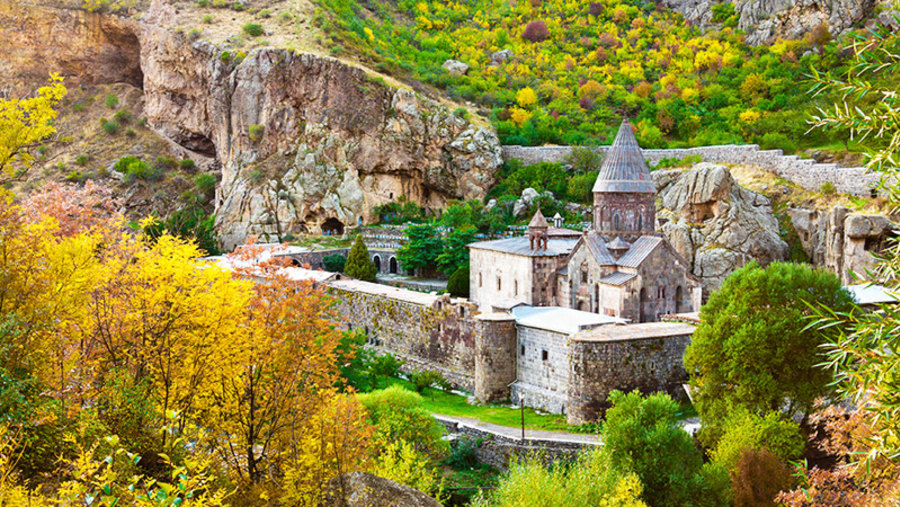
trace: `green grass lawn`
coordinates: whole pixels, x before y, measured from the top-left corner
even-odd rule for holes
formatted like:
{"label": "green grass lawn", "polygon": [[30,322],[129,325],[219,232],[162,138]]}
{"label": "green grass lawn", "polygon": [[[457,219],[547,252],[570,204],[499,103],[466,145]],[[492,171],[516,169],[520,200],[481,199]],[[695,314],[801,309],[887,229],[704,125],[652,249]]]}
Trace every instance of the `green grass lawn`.
{"label": "green grass lawn", "polygon": [[[520,409],[494,404],[470,404],[466,397],[430,388],[426,388],[422,394],[427,409],[433,413],[451,416],[464,417],[498,425],[513,427],[521,427]],[[565,415],[549,414],[539,414],[533,409],[526,407],[525,412],[525,425],[527,429],[584,433],[594,430],[593,426],[574,426],[566,425]],[[397,378],[382,378],[378,386],[382,388],[397,384],[410,390],[415,390],[411,382]]]}

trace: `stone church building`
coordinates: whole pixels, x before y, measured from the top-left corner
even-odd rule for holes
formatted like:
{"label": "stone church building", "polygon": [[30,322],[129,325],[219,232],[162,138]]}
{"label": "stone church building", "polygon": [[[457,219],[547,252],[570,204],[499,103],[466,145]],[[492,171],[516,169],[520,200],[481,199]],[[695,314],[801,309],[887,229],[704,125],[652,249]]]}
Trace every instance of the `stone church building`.
{"label": "stone church building", "polygon": [[593,221],[589,230],[582,232],[550,226],[539,210],[530,222],[527,236],[470,244],[470,300],[483,311],[511,308],[519,304],[535,306],[558,306],[638,322],[655,322],[663,315],[696,311],[700,307],[701,292],[699,280],[690,273],[690,267],[656,228],[656,188],[629,123],[625,119],[600,169],[593,191]]}

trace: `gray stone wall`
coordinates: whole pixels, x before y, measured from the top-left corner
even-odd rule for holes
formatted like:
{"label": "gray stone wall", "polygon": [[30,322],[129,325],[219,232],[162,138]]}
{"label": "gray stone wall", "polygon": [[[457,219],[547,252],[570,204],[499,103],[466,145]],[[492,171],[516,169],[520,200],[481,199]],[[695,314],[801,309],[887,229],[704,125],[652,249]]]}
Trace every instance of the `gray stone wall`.
{"label": "gray stone wall", "polygon": [[[818,191],[825,182],[831,182],[838,192],[867,197],[872,195],[872,187],[879,179],[876,174],[866,172],[864,167],[841,167],[836,164],[821,164],[809,159],[803,159],[794,155],[784,155],[782,150],[760,150],[758,145],[719,145],[681,149],[647,149],[642,151],[649,165],[654,165],[664,158],[676,158],[681,159],[693,155],[700,155],[705,162],[729,164],[745,164],[757,166],[770,171],[811,191]],[[549,146],[529,147],[514,145],[502,146],[502,153],[504,160],[515,158],[527,164],[542,162],[560,162],[571,152],[571,146]],[[598,152],[605,153],[609,146],[593,147]]]}
{"label": "gray stone wall", "polygon": [[510,397],[513,404],[521,404],[523,400],[526,405],[553,413],[565,413],[569,380],[569,335],[520,325],[518,329],[517,366],[516,383],[512,385]]}
{"label": "gray stone wall", "polygon": [[475,368],[475,388],[474,392],[476,399],[486,402],[504,400],[509,397],[509,385],[516,380],[516,367],[517,331],[515,321],[515,317],[507,313],[482,314],[475,317],[476,325],[475,345],[476,349]]}
{"label": "gray stone wall", "polygon": [[414,302],[381,294],[336,287],[333,283],[327,288],[337,301],[337,312],[350,329],[363,328],[369,338],[369,346],[382,353],[390,353],[406,360],[404,371],[421,370],[436,370],[461,390],[473,391],[475,386],[475,333],[473,316],[476,307],[466,302],[452,302],[449,296],[430,296],[410,292],[410,297],[421,298],[423,302]]}
{"label": "gray stone wall", "polygon": [[612,390],[627,392],[637,389],[646,393],[663,391],[677,397],[685,395],[681,386],[687,379],[682,360],[686,348],[690,342],[690,335],[655,338],[603,341],[582,341],[575,339],[571,342],[571,372],[568,396],[567,418],[568,424],[580,424],[596,421],[608,406],[607,397]]}
{"label": "gray stone wall", "polygon": [[[349,248],[339,248],[335,249],[319,250],[305,252],[294,253],[287,255],[300,265],[309,265],[310,269],[325,269],[323,261],[324,257],[337,254],[344,256],[346,258],[349,252]],[[397,273],[403,274],[402,264],[397,259],[396,250],[368,248],[369,256],[378,268],[378,272],[382,274]],[[393,258],[394,264],[390,263]]]}

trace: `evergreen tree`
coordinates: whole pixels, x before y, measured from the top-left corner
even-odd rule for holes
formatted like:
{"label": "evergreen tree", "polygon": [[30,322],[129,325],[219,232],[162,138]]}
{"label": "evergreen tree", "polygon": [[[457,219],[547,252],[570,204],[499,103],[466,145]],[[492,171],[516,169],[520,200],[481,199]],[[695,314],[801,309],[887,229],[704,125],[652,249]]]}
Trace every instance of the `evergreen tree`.
{"label": "evergreen tree", "polygon": [[351,277],[366,281],[375,281],[376,274],[377,270],[369,255],[367,248],[363,242],[362,235],[358,235],[355,240],[348,255],[344,269],[344,273]]}
{"label": "evergreen tree", "polygon": [[468,265],[464,265],[456,270],[450,277],[447,286],[447,290],[452,296],[461,297],[469,297],[470,293],[470,286],[469,282],[470,274]]}

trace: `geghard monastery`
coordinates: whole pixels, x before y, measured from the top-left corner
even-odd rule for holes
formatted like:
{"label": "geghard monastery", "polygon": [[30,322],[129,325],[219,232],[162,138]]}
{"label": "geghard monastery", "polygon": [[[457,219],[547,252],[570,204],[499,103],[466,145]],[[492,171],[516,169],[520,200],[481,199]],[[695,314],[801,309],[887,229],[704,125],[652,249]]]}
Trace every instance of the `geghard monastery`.
{"label": "geghard monastery", "polygon": [[510,401],[565,415],[572,425],[594,420],[602,414],[611,390],[665,391],[681,396],[686,376],[681,360],[695,327],[667,315],[695,312],[700,303],[700,286],[685,262],[656,229],[655,186],[629,124],[624,121],[602,166],[594,188],[594,221],[587,232],[550,226],[539,211],[535,214],[526,236],[470,244],[471,296],[469,300],[354,280],[321,271],[304,270],[336,296],[341,319],[350,329],[364,329],[369,347],[405,359],[407,370],[435,370],[482,401]]}
{"label": "geghard monastery", "polygon": [[639,322],[658,321],[662,315],[695,311],[700,305],[700,283],[690,272],[690,268],[656,228],[656,187],[627,119],[622,124],[599,172],[593,191],[593,222],[590,230],[583,232],[549,226],[539,209],[530,223],[527,236],[470,244],[470,280],[471,300],[484,311],[494,308],[510,308],[518,302],[534,306],[559,306]]}

